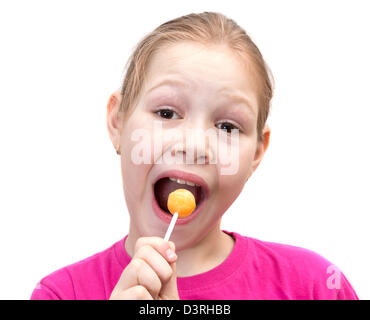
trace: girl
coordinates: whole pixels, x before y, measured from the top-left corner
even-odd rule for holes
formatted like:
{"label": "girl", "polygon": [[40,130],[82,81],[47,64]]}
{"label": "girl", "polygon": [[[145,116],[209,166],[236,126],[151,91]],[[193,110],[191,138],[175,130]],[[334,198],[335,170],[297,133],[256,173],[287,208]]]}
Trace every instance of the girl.
{"label": "girl", "polygon": [[[107,105],[107,124],[110,138],[121,158],[121,163],[124,193],[130,216],[129,234],[104,251],[56,271],[42,279],[33,292],[31,299],[358,299],[357,295],[341,271],[320,255],[303,248],[263,241],[220,229],[222,216],[239,195],[248,179],[259,165],[269,144],[270,130],[266,123],[273,91],[271,74],[259,50],[242,28],[232,20],[219,13],[205,12],[198,14],[191,14],[166,22],[142,39],[130,58],[122,89],[112,94]],[[180,188],[188,189],[195,195],[196,209],[190,216],[178,219],[169,242],[162,239],[172,218],[165,205],[169,192]],[[225,134],[209,140],[200,148],[198,142],[209,130]],[[231,170],[226,171],[220,156],[230,155]],[[159,161],[165,158],[183,159],[182,164]],[[227,152],[219,152],[221,147],[228,147]],[[202,132],[197,138],[192,139],[195,132]]]}

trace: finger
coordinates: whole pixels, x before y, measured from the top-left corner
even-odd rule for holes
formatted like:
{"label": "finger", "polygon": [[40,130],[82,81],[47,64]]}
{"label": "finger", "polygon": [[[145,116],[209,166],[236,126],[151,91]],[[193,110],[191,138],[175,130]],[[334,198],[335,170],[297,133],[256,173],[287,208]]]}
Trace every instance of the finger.
{"label": "finger", "polygon": [[172,275],[168,281],[162,285],[161,289],[158,296],[158,299],[163,300],[177,300],[181,299],[179,297],[177,283],[176,262],[173,262],[171,265],[172,271],[173,269]]}
{"label": "finger", "polygon": [[137,274],[137,280],[138,284],[144,286],[149,292],[154,299],[156,299],[159,293],[162,286],[161,280],[160,279],[153,269],[147,264],[147,262],[139,258],[136,259],[138,264],[139,262],[139,266],[136,270]]}
{"label": "finger", "polygon": [[152,268],[148,265],[146,261],[140,258],[133,258],[121,274],[120,278],[115,287],[113,291],[123,291],[135,286],[141,285],[147,288],[154,298],[157,297],[161,287],[162,286],[161,281],[158,276]]}
{"label": "finger", "polygon": [[110,300],[153,300],[153,298],[150,294],[146,288],[140,285],[136,285],[138,286],[131,287],[125,290],[116,292],[111,294]]}
{"label": "finger", "polygon": [[[113,291],[118,290],[125,290],[136,285],[140,285],[137,275],[138,262],[135,255],[134,256],[130,263],[126,267],[122,273],[119,280],[116,285]],[[151,250],[144,249],[138,257],[145,261],[149,261],[146,263],[151,266],[154,270],[159,278],[161,282],[166,282],[171,276],[172,271],[170,269],[168,262],[162,263],[161,262],[160,256],[158,260],[158,252],[154,253],[156,257],[155,260],[150,263],[150,258],[145,258],[145,251],[147,252]],[[174,252],[175,248],[175,244],[171,241],[165,241],[161,238],[157,237],[142,237],[137,240],[135,248],[136,252],[142,248],[147,244],[152,244],[155,248],[159,249],[163,253],[166,249],[171,248]],[[151,290],[155,290],[155,283],[154,286]],[[178,259],[176,255],[174,260]],[[156,280],[153,281],[157,282]]]}
{"label": "finger", "polygon": [[158,276],[162,282],[167,282],[171,277],[173,272],[171,267],[166,259],[155,249],[149,245],[147,245],[140,248],[137,252],[134,257],[136,259],[143,259],[155,272]]}
{"label": "finger", "polygon": [[[142,247],[148,245],[156,249],[167,261],[171,263],[177,260],[177,256],[175,253],[175,243],[171,241],[166,241],[163,239],[159,237],[140,237],[136,242],[135,247],[134,254]],[[167,250],[170,249],[170,251]]]}

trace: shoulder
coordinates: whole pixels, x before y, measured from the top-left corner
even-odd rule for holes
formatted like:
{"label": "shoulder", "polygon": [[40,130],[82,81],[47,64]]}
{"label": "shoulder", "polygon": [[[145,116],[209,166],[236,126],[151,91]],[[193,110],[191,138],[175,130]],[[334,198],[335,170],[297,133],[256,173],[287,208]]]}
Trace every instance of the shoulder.
{"label": "shoulder", "polygon": [[255,238],[235,234],[238,238],[246,244],[246,263],[261,277],[275,284],[287,293],[287,298],[298,299],[358,299],[357,295],[348,281],[340,269],[320,254],[309,249],[288,244],[260,240]]}
{"label": "shoulder", "polygon": [[313,273],[319,271],[326,270],[331,264],[328,260],[319,254],[309,249],[288,244],[260,240],[255,238],[247,237],[251,248],[255,250],[262,262],[268,263],[272,265],[278,265],[282,267],[288,267],[291,269],[306,273]]}
{"label": "shoulder", "polygon": [[304,276],[308,277],[326,270],[331,264],[329,261],[319,254],[311,250],[293,245],[267,241],[241,235],[237,233],[233,233],[237,239],[245,244],[246,261],[251,262],[257,271],[262,270],[271,270],[271,269],[298,273]]}
{"label": "shoulder", "polygon": [[43,277],[36,286],[31,296],[31,300],[36,299],[46,300],[51,299],[71,300],[80,299],[106,299],[106,289],[110,282],[112,276],[115,276],[114,271],[122,268],[116,258],[115,247],[123,242],[120,240],[108,248],[79,261],[61,268]]}

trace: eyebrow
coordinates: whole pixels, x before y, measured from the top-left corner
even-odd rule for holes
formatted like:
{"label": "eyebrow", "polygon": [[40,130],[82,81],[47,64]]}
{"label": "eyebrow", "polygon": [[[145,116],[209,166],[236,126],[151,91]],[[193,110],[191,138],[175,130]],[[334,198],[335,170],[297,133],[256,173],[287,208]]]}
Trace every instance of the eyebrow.
{"label": "eyebrow", "polygon": [[152,91],[159,87],[167,85],[172,86],[178,86],[184,88],[190,88],[189,84],[180,80],[174,79],[164,79],[164,80],[159,82],[152,87],[148,90],[147,89],[146,95],[150,93]]}
{"label": "eyebrow", "polygon": [[228,98],[232,100],[236,103],[242,104],[246,105],[252,114],[255,115],[255,112],[253,108],[252,104],[250,100],[247,96],[238,94],[238,93],[232,91],[231,92],[229,88],[225,87],[224,87],[217,91],[220,93],[222,93],[223,96],[227,96]]}
{"label": "eyebrow", "polygon": [[[253,115],[255,115],[255,112],[252,106],[252,104],[250,100],[247,96],[238,94],[239,93],[234,92],[227,87],[221,87],[217,92],[223,95],[237,103],[246,105]],[[176,86],[188,89],[192,87],[187,83],[183,81],[176,79],[168,78],[161,81],[160,81],[148,90],[147,91],[145,95],[147,95],[152,91],[159,87],[167,85],[172,86]]]}

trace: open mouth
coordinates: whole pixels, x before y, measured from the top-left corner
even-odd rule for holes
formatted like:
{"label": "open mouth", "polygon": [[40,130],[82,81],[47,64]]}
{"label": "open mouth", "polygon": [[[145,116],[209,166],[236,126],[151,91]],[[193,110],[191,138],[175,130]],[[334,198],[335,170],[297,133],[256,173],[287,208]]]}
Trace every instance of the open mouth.
{"label": "open mouth", "polygon": [[204,187],[192,181],[188,180],[184,180],[174,177],[163,177],[155,182],[154,187],[154,193],[155,199],[162,210],[168,214],[171,215],[167,207],[167,202],[169,194],[177,189],[185,189],[191,192],[194,196],[196,203],[196,207],[195,212],[200,205],[204,201],[206,194]]}

